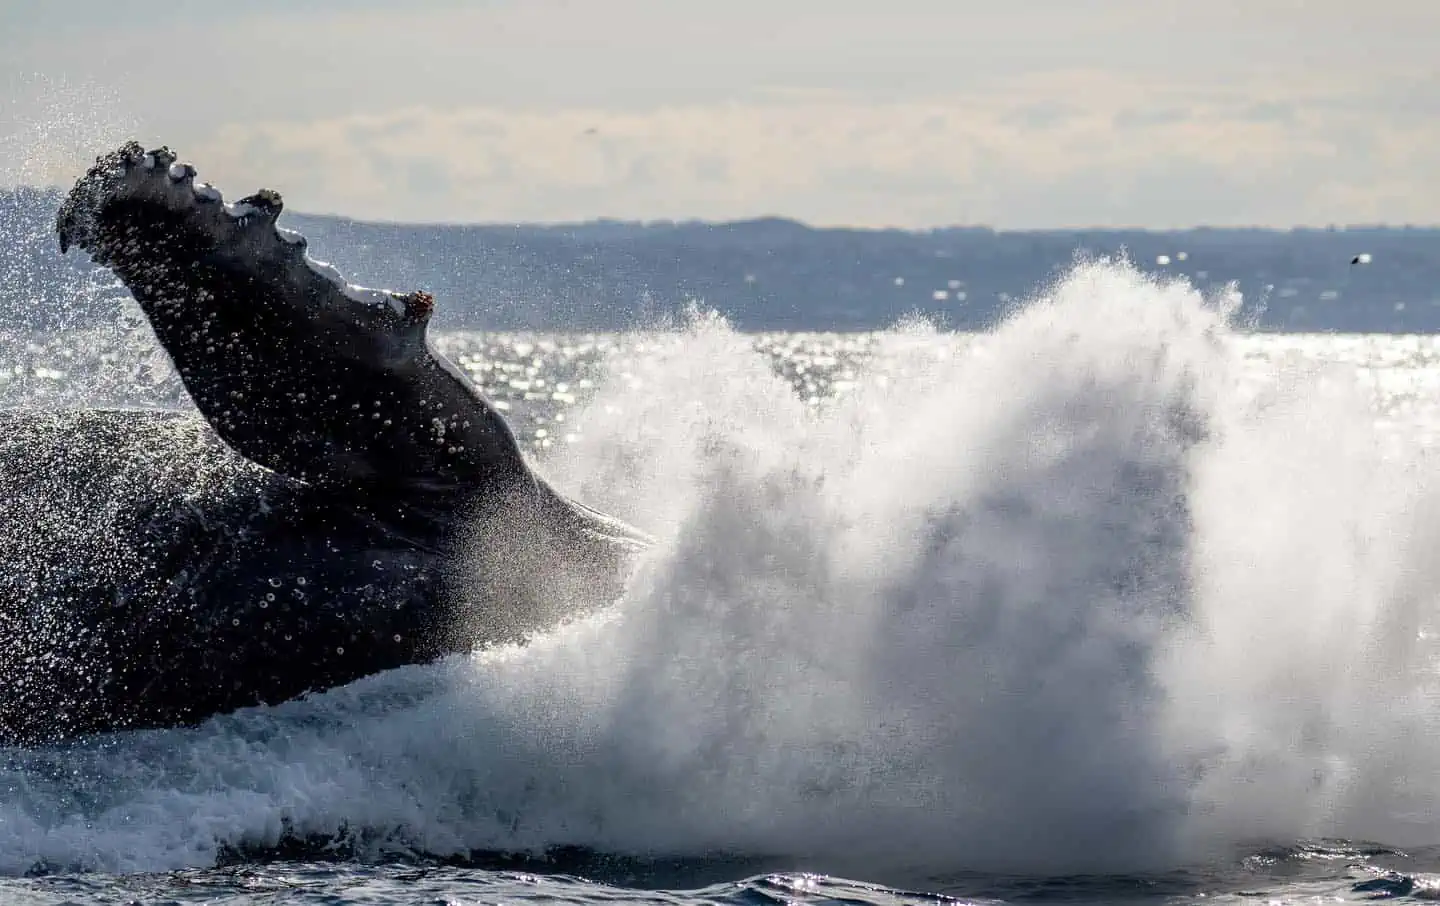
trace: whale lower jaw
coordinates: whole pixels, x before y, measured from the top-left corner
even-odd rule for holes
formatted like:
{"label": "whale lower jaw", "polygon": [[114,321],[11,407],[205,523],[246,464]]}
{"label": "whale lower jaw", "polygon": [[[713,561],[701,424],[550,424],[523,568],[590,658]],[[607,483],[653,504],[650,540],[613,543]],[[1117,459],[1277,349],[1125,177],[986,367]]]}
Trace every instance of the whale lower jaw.
{"label": "whale lower jaw", "polygon": [[68,196],[57,217],[57,231],[62,254],[74,245],[88,252],[102,265],[123,264],[124,256],[141,252],[132,237],[108,235],[100,215],[107,206],[125,202],[153,205],[184,219],[189,229],[208,235],[217,248],[233,249],[275,270],[280,279],[293,286],[310,288],[312,294],[336,306],[342,300],[373,314],[388,313],[403,324],[424,323],[433,311],[433,298],[425,292],[404,293],[349,284],[334,266],[310,257],[304,235],[278,226],[277,221],[284,208],[281,194],[265,188],[234,203],[226,202],[218,189],[208,183],[196,181],[197,171],[192,165],[178,161],[174,153],[164,147],[150,151],[133,142],[99,158]]}
{"label": "whale lower jaw", "polygon": [[346,282],[334,268],[309,257],[303,237],[276,226],[284,205],[278,193],[265,189],[231,204],[165,147],[149,152],[132,142],[99,158],[65,198],[56,222],[61,248],[79,247],[118,276],[137,300],[198,408],[227,444],[251,460],[300,481],[462,494],[526,472],[521,452],[508,426],[468,378],[429,346],[426,333],[435,302],[429,294],[363,288]]}

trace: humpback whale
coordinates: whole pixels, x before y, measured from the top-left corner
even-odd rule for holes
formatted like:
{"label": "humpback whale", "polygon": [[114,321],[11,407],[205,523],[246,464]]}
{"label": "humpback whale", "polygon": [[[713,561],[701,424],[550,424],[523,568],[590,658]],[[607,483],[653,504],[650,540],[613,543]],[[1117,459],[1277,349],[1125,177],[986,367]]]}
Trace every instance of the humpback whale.
{"label": "humpback whale", "polygon": [[79,248],[115,274],[137,300],[199,414],[136,410],[0,411],[0,538],[6,560],[0,584],[0,742],[42,745],[96,732],[192,724],[239,708],[278,703],[388,669],[531,636],[586,608],[606,606],[622,591],[630,562],[650,544],[644,532],[565,497],[532,468],[500,413],[426,338],[435,302],[429,294],[360,288],[308,254],[304,237],[277,226],[282,196],[268,189],[231,203],[168,149],[128,144],[98,158],[66,197],[56,218],[60,249]]}

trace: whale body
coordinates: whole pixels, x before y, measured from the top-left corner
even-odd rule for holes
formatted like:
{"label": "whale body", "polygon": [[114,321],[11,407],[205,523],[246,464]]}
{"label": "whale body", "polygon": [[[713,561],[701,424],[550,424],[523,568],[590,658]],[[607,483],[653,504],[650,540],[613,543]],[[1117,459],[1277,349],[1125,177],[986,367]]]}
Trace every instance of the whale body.
{"label": "whale body", "polygon": [[99,158],[68,194],[56,219],[61,251],[78,248],[112,271],[136,298],[200,415],[136,410],[0,411],[0,540],[7,552],[0,602],[0,741],[35,745],[101,731],[190,724],[242,707],[273,704],[395,667],[524,638],[619,596],[633,559],[651,543],[643,532],[565,497],[532,468],[502,416],[461,371],[432,348],[426,333],[435,302],[428,294],[359,288],[308,255],[303,237],[277,227],[282,198],[268,189],[231,204],[170,151],[130,143]]}

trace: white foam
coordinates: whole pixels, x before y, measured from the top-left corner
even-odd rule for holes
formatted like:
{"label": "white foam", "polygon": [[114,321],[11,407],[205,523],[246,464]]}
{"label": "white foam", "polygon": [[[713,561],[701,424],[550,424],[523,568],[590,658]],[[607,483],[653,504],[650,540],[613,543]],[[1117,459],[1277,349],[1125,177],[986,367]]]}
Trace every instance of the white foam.
{"label": "white foam", "polygon": [[[646,338],[646,355],[612,378],[575,426],[580,439],[546,467],[559,487],[635,521],[661,538],[620,607],[519,648],[392,672],[310,700],[181,731],[127,735],[79,752],[27,754],[1,769],[0,869],[20,872],[42,857],[58,865],[157,870],[213,861],[217,841],[274,844],[287,822],[297,834],[399,829],[407,845],[434,853],[579,844],[617,853],[792,853],[812,867],[874,877],[880,867],[1096,871],[1184,862],[1218,844],[1332,834],[1398,843],[1440,835],[1440,726],[1433,652],[1416,645],[1440,601],[1440,501],[1401,437],[1387,460],[1374,443],[1374,414],[1341,372],[1312,373],[1278,354],[1265,366],[1184,286],[1153,284],[1129,269],[1088,265],[994,334],[971,340],[916,325],[885,334],[851,393],[822,407],[805,405],[744,337],[713,318]],[[1208,432],[1183,442],[1177,423]]]}

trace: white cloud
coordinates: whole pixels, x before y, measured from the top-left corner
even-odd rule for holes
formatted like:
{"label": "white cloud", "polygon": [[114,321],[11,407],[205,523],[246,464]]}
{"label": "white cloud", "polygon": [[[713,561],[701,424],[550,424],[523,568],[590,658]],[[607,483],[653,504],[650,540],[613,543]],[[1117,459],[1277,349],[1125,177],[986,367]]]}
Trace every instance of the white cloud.
{"label": "white cloud", "polygon": [[1003,225],[1253,223],[1434,220],[1440,86],[1429,38],[1440,31],[1440,5],[1390,0],[1245,3],[1240,0],[978,3],[961,0],[741,0],[701,6],[664,0],[423,2],[405,11],[368,4],[190,4],[176,20],[110,0],[104,19],[32,24],[0,40],[0,53],[20,68],[66,73],[71,85],[98,84],[97,103],[74,103],[68,133],[32,116],[27,130],[0,131],[0,149],[26,148],[0,177],[60,180],[75,172],[77,145],[128,124],[140,138],[176,144],[232,193],[261,183],[285,189],[295,207],[385,218],[463,220],[789,215],[821,222],[912,225],[977,220]]}
{"label": "white cloud", "polygon": [[[913,226],[979,221],[1001,226],[1249,224],[1424,220],[1439,208],[1440,190],[1430,177],[1440,162],[1440,125],[1412,123],[1381,108],[1321,110],[1306,97],[1145,88],[1095,74],[1071,73],[1049,80],[1016,81],[1007,92],[889,103],[815,97],[713,105],[676,105],[641,111],[578,108],[543,111],[418,107],[386,113],[224,127],[185,150],[213,180],[238,188],[273,184],[297,207],[373,218],[500,221],[582,219],[600,215],[633,218],[740,217],[779,213],[822,223]],[[1255,116],[1257,103],[1289,111],[1285,116]],[[1015,112],[1045,103],[1045,116],[1017,116]]]}

